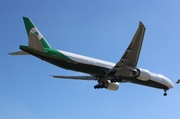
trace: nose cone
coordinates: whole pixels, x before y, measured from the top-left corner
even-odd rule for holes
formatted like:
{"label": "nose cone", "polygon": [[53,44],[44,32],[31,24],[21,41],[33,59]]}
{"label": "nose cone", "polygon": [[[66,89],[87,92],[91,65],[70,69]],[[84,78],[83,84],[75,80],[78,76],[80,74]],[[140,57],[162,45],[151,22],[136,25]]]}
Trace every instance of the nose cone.
{"label": "nose cone", "polygon": [[169,89],[174,87],[174,85],[172,81],[170,79],[166,78],[166,82],[168,87],[169,87]]}

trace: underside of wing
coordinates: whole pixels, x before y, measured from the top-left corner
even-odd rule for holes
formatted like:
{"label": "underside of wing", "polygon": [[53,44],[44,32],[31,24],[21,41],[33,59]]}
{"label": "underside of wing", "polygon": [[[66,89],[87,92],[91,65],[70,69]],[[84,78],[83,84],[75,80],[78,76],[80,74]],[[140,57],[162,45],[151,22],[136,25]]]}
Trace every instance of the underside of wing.
{"label": "underside of wing", "polygon": [[81,80],[96,80],[96,77],[90,76],[66,76],[54,75],[50,75],[53,76],[55,78],[59,78],[68,79]]}
{"label": "underside of wing", "polygon": [[28,55],[30,54],[24,51],[19,51],[15,52],[9,53],[11,55]]}
{"label": "underside of wing", "polygon": [[139,57],[142,45],[145,32],[145,28],[146,29],[142,22],[139,22],[139,26],[131,42],[127,48],[119,62],[115,65],[118,66],[125,66],[136,67],[136,66],[138,62]]}

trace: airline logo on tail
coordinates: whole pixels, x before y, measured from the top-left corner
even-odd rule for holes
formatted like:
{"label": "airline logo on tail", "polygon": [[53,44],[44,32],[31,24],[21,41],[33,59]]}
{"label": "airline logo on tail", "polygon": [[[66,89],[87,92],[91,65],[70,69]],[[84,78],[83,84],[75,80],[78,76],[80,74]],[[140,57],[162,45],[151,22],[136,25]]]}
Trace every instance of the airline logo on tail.
{"label": "airline logo on tail", "polygon": [[36,27],[33,27],[30,31],[30,33],[35,34],[38,38],[40,40],[44,37],[42,35]]}

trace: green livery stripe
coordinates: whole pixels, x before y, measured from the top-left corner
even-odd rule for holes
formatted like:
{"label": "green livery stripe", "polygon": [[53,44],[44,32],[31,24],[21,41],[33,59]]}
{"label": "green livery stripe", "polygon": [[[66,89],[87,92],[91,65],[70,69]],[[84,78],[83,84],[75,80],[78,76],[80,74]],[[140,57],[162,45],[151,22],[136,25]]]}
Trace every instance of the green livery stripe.
{"label": "green livery stripe", "polygon": [[44,49],[47,51],[45,52],[40,52],[31,48],[30,48],[27,46],[20,45],[20,49],[33,55],[40,55],[44,57],[49,57],[50,58],[63,60],[72,62],[76,62],[74,61],[62,53],[54,49],[50,49],[48,48]]}
{"label": "green livery stripe", "polygon": [[57,58],[59,58],[63,60],[74,62],[74,61],[62,53],[54,49],[44,49],[47,51],[46,54],[46,55],[53,56]]}
{"label": "green livery stripe", "polygon": [[40,32],[36,27],[32,21],[28,18],[27,17],[23,17],[24,22],[26,29],[26,33],[27,31],[28,38],[30,38],[30,34],[33,34],[37,36],[37,37],[40,41],[44,48],[51,48],[51,47],[45,39]]}
{"label": "green livery stripe", "polygon": [[51,47],[47,42],[44,37],[40,40],[40,41],[44,48],[51,48]]}
{"label": "green livery stripe", "polygon": [[28,18],[27,17],[23,17],[25,28],[26,26],[26,31],[29,38],[29,33],[32,28],[35,27],[35,26],[32,21]]}

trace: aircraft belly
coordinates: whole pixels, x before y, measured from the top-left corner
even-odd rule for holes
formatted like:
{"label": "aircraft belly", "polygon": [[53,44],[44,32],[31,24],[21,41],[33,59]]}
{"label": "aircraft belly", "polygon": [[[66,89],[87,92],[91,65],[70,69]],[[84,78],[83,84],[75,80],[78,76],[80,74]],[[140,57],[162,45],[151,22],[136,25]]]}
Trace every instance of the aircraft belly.
{"label": "aircraft belly", "polygon": [[27,52],[31,54],[36,57],[48,62],[57,66],[65,69],[70,70],[86,73],[93,75],[100,76],[105,76],[106,72],[110,70],[110,69],[98,66],[96,66],[88,64],[79,63],[71,61],[61,59],[57,57],[49,56],[42,53],[39,53],[35,51],[21,48],[22,50]]}
{"label": "aircraft belly", "polygon": [[55,59],[57,60],[47,59],[43,59],[50,63],[62,68],[70,70],[72,70],[76,71],[90,74],[94,75],[103,76],[105,75],[105,71],[103,71],[107,69],[105,69],[103,70],[102,68],[90,65],[83,64],[70,62],[63,60],[59,60]]}
{"label": "aircraft belly", "polygon": [[31,52],[32,53],[28,52],[33,55],[34,55],[34,56],[39,58],[52,64],[65,69],[70,70],[81,72],[90,74],[92,75],[105,76],[107,70],[108,71],[109,69],[101,67],[91,65],[79,63],[69,61],[58,59],[60,58],[48,57],[46,55],[38,54]]}
{"label": "aircraft belly", "polygon": [[136,80],[132,80],[129,82],[142,85],[152,87],[162,89],[166,89],[166,90],[170,89],[166,86],[160,83],[150,80],[146,81],[142,81],[138,79],[134,79]]}

